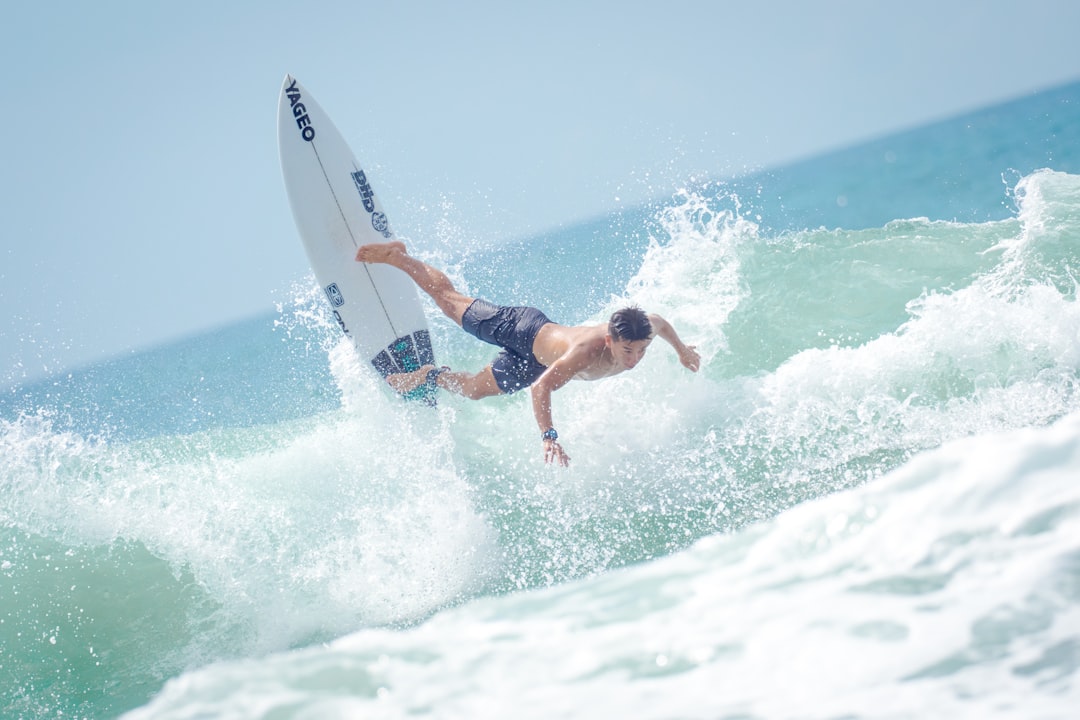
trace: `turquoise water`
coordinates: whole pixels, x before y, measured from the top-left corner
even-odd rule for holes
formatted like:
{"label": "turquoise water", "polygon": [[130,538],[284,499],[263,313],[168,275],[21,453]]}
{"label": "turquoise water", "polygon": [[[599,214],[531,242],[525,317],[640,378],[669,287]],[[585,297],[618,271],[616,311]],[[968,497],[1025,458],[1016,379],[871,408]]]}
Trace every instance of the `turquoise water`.
{"label": "turquoise water", "polygon": [[[438,264],[472,292],[497,300],[537,304],[563,323],[598,321],[629,299],[666,316],[703,355],[702,372],[690,375],[661,342],[634,372],[600,383],[573,383],[555,396],[555,421],[573,460],[569,471],[544,467],[527,397],[442,401],[435,412],[390,398],[338,335],[312,279],[288,289],[272,316],[0,394],[0,715],[7,717],[679,717],[1067,717],[1080,700],[1080,324],[1075,280],[1080,240],[1080,84],[771,171],[695,182],[656,204],[497,247],[453,251],[444,229],[409,240],[415,253]],[[439,361],[479,368],[493,352],[456,329],[427,305]]]}

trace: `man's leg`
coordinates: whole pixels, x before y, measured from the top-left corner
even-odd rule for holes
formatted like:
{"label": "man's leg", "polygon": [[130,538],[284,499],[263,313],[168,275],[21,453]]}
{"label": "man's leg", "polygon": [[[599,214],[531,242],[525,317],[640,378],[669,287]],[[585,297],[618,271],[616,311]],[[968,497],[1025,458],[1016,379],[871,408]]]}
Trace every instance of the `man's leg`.
{"label": "man's leg", "polygon": [[[498,387],[490,365],[477,373],[457,372],[445,370],[436,377],[436,386],[474,400],[502,394],[502,390]],[[410,391],[423,384],[426,380],[429,372],[436,367],[432,365],[426,365],[412,372],[389,375],[386,380],[394,389],[403,394]]]}
{"label": "man's leg", "polygon": [[462,316],[474,299],[459,292],[453,285],[445,273],[408,255],[404,243],[397,241],[386,243],[378,243],[361,246],[356,255],[356,261],[371,263],[385,263],[400,269],[410,276],[420,289],[429,295],[446,315],[460,326],[462,322]]}
{"label": "man's leg", "polygon": [[[443,272],[408,255],[405,245],[399,241],[364,245],[358,249],[356,260],[361,262],[389,264],[402,270],[425,292],[430,296],[447,316],[460,326],[465,312],[475,299],[459,292]],[[503,394],[496,382],[490,366],[475,374],[445,370],[436,377],[437,386],[470,399],[479,399]],[[428,374],[436,366],[426,365],[414,371],[386,376],[386,381],[398,392],[405,393],[426,382]]]}

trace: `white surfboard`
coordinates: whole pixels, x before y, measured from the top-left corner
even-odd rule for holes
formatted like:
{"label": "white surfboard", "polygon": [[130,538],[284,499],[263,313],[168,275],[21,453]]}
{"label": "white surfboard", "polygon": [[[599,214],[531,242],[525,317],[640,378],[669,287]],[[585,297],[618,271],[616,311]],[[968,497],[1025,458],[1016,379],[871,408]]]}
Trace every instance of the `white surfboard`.
{"label": "white surfboard", "polygon": [[[305,88],[291,76],[286,76],[280,95],[278,113],[278,141],[283,178],[293,215],[315,274],[329,302],[333,316],[365,362],[369,363],[382,377],[435,363],[427,323],[414,282],[403,272],[388,265],[355,262],[356,249],[365,243],[390,241],[394,236],[365,170],[359,165],[343,137]],[[406,396],[434,404],[434,389],[422,386]]]}

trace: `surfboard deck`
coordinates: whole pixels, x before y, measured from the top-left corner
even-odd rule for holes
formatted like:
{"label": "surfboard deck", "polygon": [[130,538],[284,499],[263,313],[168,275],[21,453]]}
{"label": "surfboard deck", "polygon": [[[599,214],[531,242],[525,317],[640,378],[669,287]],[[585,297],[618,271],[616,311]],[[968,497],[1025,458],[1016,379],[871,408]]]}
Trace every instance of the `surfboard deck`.
{"label": "surfboard deck", "polygon": [[[410,371],[435,362],[428,327],[416,286],[404,272],[389,265],[358,263],[354,257],[361,244],[390,241],[395,237],[366,171],[360,165],[340,132],[308,91],[294,77],[287,75],[282,85],[278,107],[278,142],[282,174],[294,219],[316,277],[325,294],[333,316],[362,359],[381,376]],[[404,396],[435,405],[434,388],[423,385]]]}

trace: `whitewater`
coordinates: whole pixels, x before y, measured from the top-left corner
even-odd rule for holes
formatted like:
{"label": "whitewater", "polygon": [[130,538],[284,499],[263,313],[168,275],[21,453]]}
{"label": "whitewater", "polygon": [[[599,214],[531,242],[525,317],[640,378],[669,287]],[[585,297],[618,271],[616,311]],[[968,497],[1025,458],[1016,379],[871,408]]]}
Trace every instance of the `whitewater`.
{"label": "whitewater", "polygon": [[[1080,706],[1080,326],[1075,275],[1080,253],[1079,85],[761,176],[694,182],[655,205],[493,248],[463,247],[451,226],[407,240],[416,256],[444,268],[461,288],[493,300],[538,305],[559,323],[598,322],[630,300],[665,316],[703,356],[701,372],[688,373],[663,342],[632,372],[598,383],[572,383],[555,395],[555,422],[573,460],[569,470],[545,466],[526,395],[472,402],[444,395],[437,409],[403,403],[386,390],[339,334],[311,277],[283,291],[276,313],[204,336],[12,389],[0,396],[0,710],[3,717],[249,718],[554,717],[713,718],[1067,718]],[[453,367],[479,368],[494,355],[427,304],[437,359]],[[928,155],[938,158],[935,182],[912,182]]]}

